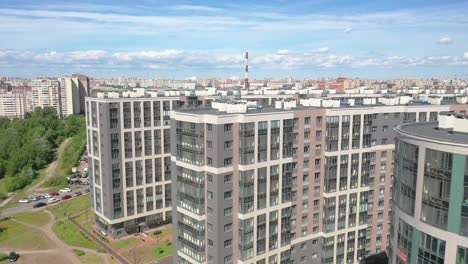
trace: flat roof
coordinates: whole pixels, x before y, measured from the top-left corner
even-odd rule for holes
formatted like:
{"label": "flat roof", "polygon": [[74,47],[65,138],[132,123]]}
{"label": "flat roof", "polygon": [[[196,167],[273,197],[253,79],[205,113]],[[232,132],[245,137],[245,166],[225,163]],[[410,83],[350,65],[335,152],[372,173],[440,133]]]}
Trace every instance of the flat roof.
{"label": "flat roof", "polygon": [[396,127],[396,131],[406,134],[422,138],[423,139],[435,140],[445,142],[457,144],[463,144],[468,145],[468,133],[456,132],[450,129],[443,129],[438,127],[438,122],[421,122],[419,123],[409,123],[400,125]]}

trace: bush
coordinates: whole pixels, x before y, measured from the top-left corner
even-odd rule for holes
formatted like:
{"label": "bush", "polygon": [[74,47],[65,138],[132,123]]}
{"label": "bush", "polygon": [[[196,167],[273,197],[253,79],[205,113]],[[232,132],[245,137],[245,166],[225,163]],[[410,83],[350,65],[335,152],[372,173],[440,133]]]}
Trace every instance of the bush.
{"label": "bush", "polygon": [[73,249],[73,251],[78,257],[81,256],[85,255],[85,252],[81,250]]}
{"label": "bush", "polygon": [[30,184],[35,177],[35,175],[25,171],[13,177],[7,177],[6,180],[5,187],[8,192],[12,192],[23,189],[26,185]]}
{"label": "bush", "polygon": [[9,257],[9,255],[4,253],[0,253],[0,261],[3,261],[8,259]]}
{"label": "bush", "polygon": [[5,193],[1,192],[0,193],[0,200],[3,200],[7,198],[7,195]]}
{"label": "bush", "polygon": [[66,178],[62,176],[55,176],[49,179],[45,182],[44,181],[43,187],[49,188],[52,187],[58,187],[62,188],[64,187],[68,187],[68,182]]}

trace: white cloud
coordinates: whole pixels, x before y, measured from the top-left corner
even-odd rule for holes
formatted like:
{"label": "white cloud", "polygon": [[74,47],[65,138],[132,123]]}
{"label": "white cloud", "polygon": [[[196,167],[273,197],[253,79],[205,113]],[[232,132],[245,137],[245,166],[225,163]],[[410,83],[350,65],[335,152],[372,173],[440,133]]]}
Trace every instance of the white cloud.
{"label": "white cloud", "polygon": [[347,35],[348,34],[352,32],[353,30],[353,28],[349,26],[345,28],[344,31]]}
{"label": "white cloud", "polygon": [[170,8],[171,9],[182,11],[198,11],[215,12],[219,12],[224,10],[220,8],[211,7],[207,6],[191,5],[177,5]]}
{"label": "white cloud", "polygon": [[438,44],[442,44],[446,45],[449,44],[453,44],[454,42],[452,38],[448,37],[443,37],[437,41]]}
{"label": "white cloud", "polygon": [[280,55],[287,55],[289,52],[289,50],[285,49],[280,49],[279,51],[278,49],[276,53]]}
{"label": "white cloud", "polygon": [[330,48],[328,47],[324,47],[320,48],[313,50],[314,53],[326,53],[330,51]]}
{"label": "white cloud", "polygon": [[[92,50],[65,52],[52,51],[40,53],[26,51],[8,50],[0,49],[0,65],[6,65],[10,67],[34,69],[46,69],[52,73],[54,69],[58,71],[78,69],[86,69],[90,71],[105,70],[109,71],[118,70],[126,71],[130,70],[161,71],[167,70],[176,72],[185,71],[190,72],[204,70],[227,69],[242,72],[244,60],[242,53],[238,52],[232,53],[203,51],[199,50],[149,50],[118,52],[111,52],[103,50]],[[440,66],[455,66],[464,67],[468,65],[468,52],[460,56],[435,56],[417,57],[395,56],[383,57],[379,56],[371,57],[354,56],[346,54],[329,54],[329,48],[325,47],[314,50],[319,52],[297,52],[284,49],[272,53],[260,54],[251,53],[249,62],[253,69],[276,70],[305,70],[317,68],[327,69],[336,67],[347,68],[388,68],[393,67]]]}

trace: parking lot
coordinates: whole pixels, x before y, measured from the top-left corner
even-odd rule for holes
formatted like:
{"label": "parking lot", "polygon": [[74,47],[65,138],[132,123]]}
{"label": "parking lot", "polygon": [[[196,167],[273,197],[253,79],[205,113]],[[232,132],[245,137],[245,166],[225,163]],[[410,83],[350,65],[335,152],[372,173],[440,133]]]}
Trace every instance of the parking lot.
{"label": "parking lot", "polygon": [[[39,207],[43,207],[52,204],[59,203],[65,196],[65,200],[72,197],[81,195],[89,192],[89,185],[87,173],[87,169],[88,165],[87,160],[87,156],[85,155],[80,159],[80,163],[74,176],[70,176],[69,183],[70,192],[62,192],[56,191],[57,195],[51,195],[55,192],[49,192],[45,193],[43,192],[33,191],[25,197],[21,198],[20,202],[17,206],[9,208],[4,208],[0,213],[0,217],[5,217],[14,214],[29,210],[33,210],[35,205],[39,203],[43,203],[47,204]],[[49,199],[56,198],[57,200],[49,203]]]}

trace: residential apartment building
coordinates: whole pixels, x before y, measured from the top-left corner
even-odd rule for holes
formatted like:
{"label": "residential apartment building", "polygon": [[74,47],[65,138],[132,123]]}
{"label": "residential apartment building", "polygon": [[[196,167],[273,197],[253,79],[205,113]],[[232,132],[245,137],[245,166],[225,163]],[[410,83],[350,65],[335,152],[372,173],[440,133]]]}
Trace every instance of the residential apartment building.
{"label": "residential apartment building", "polygon": [[95,97],[86,97],[86,116],[89,163],[89,170],[92,181],[91,185],[92,207],[96,215],[96,222],[100,229],[113,237],[118,237],[155,227],[162,224],[171,222],[172,214],[170,137],[171,139],[170,120],[170,111],[188,105],[198,106],[199,101],[193,102],[193,98],[177,97],[158,97],[153,93],[145,93],[142,89],[135,92],[100,94]]}
{"label": "residential apartment building", "polygon": [[[59,99],[60,87],[60,82],[56,79],[38,79],[31,81],[31,92],[30,96],[31,104],[28,104],[28,111],[33,111],[37,107],[52,107],[57,109],[57,110],[61,109],[61,103]],[[59,111],[56,112],[59,113]]]}
{"label": "residential apartment building", "polygon": [[212,102],[212,109],[178,109],[171,114],[171,130],[176,135],[171,138],[174,242],[174,263],[355,263],[371,254],[386,250],[389,245],[389,236],[391,184],[393,175],[394,127],[402,123],[436,121],[439,112],[463,107],[447,105],[368,105],[340,107],[340,101],[325,108],[330,102],[320,102],[321,107],[305,107],[297,105],[295,101],[275,101],[275,107],[261,107],[244,101],[222,102]]}
{"label": "residential apartment building", "polygon": [[31,92],[28,97],[27,111],[32,111],[37,107],[52,107],[57,109],[57,114],[62,117],[74,114],[85,113],[85,97],[90,95],[89,79],[86,76],[77,74],[70,77],[66,77],[55,79],[39,79],[31,81]]}
{"label": "residential apartment building", "polygon": [[0,94],[0,117],[13,118],[23,118],[26,112],[26,101],[25,94],[23,93],[17,93],[7,92],[9,93]]}
{"label": "residential apartment building", "polygon": [[430,263],[463,264],[468,263],[468,116],[453,112],[440,113],[439,122],[422,123],[401,125],[396,128],[397,136],[395,154],[395,168],[391,239],[390,263],[394,264],[407,263]]}

